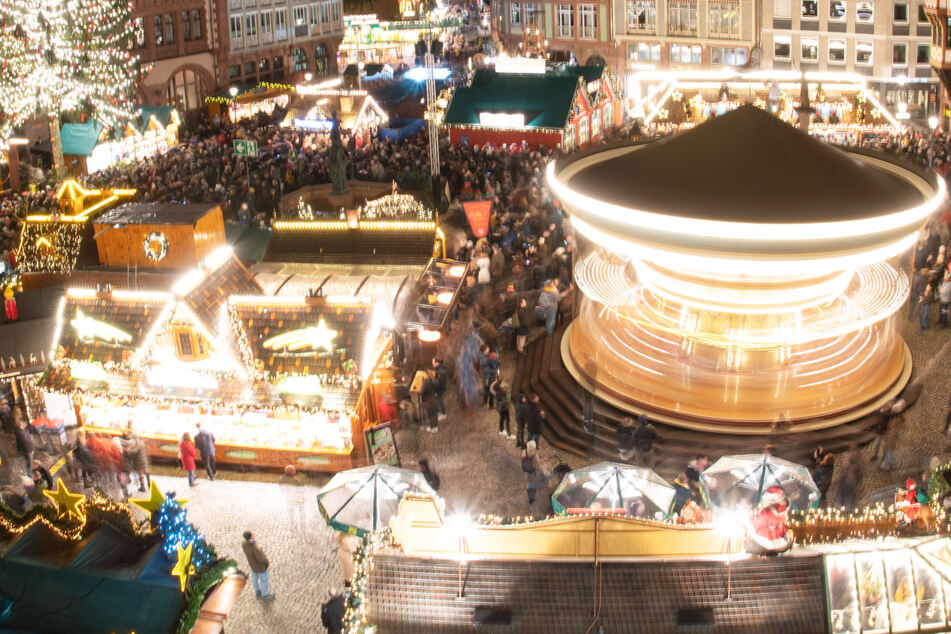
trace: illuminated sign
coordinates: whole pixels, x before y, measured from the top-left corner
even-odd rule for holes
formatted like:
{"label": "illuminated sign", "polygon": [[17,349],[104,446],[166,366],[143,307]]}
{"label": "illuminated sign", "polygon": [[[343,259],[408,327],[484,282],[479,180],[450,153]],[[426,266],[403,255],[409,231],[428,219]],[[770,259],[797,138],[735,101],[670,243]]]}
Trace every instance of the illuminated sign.
{"label": "illuminated sign", "polygon": [[521,113],[509,113],[481,112],[479,115],[480,125],[510,128],[519,128],[525,126],[525,116]]}
{"label": "illuminated sign", "polygon": [[76,316],[71,322],[77,333],[80,339],[99,339],[116,343],[128,343],[132,341],[132,336],[126,332],[107,324],[84,315],[81,310],[77,309]]}
{"label": "illuminated sign", "polygon": [[293,351],[309,348],[316,350],[322,348],[329,351],[332,347],[332,341],[338,335],[337,331],[328,329],[324,319],[320,319],[317,327],[305,328],[296,330],[278,335],[267,340],[263,343],[264,347],[271,350],[282,349]]}
{"label": "illuminated sign", "polygon": [[325,119],[323,120],[319,120],[296,118],[293,121],[293,127],[301,129],[312,130],[331,130],[334,121]]}

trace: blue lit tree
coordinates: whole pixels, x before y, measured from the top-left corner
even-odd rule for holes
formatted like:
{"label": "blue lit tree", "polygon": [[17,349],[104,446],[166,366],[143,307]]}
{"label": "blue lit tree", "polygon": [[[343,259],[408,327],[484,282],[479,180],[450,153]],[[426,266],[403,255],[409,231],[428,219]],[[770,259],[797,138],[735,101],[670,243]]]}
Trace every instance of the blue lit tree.
{"label": "blue lit tree", "polygon": [[163,551],[170,562],[176,559],[178,546],[184,548],[192,543],[192,554],[191,561],[196,571],[200,571],[206,565],[216,561],[217,557],[213,548],[206,543],[204,536],[197,531],[193,525],[186,520],[186,512],[175,498],[175,493],[168,492],[153,519],[153,524],[163,536]]}

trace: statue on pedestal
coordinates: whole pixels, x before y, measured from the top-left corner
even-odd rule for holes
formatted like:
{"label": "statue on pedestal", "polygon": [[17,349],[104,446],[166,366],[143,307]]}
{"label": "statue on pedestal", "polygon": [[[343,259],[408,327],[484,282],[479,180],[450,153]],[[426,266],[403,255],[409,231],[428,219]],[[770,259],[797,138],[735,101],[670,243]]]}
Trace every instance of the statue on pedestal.
{"label": "statue on pedestal", "polygon": [[350,192],[347,184],[347,174],[348,158],[346,150],[342,143],[340,129],[340,124],[335,111],[331,119],[332,123],[330,132],[331,142],[331,146],[328,157],[328,162],[331,178],[332,188],[331,195],[336,196],[341,196],[346,195]]}

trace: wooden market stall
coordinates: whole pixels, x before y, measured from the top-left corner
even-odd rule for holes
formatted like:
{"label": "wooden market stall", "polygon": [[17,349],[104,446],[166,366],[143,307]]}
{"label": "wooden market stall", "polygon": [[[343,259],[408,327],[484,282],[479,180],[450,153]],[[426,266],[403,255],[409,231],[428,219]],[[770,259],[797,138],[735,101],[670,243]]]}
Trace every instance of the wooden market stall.
{"label": "wooden market stall", "polygon": [[41,390],[70,396],[84,425],[92,432],[119,436],[129,425],[144,439],[153,458],[175,459],[183,432],[195,433],[197,422],[216,435],[216,460],[223,464],[278,468],[291,464],[300,470],[337,471],[365,463],[363,428],[378,423],[366,401],[366,381],[387,351],[388,341],[373,303],[318,298],[266,296],[249,271],[225,247],[203,260],[200,266],[184,274],[170,292],[69,289],[58,308],[53,362],[39,384]]}

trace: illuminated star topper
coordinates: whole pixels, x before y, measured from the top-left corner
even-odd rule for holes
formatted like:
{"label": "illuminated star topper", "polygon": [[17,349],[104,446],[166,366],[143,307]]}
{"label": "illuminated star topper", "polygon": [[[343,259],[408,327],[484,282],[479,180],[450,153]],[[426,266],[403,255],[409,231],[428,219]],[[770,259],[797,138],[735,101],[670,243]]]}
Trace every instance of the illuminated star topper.
{"label": "illuminated star topper", "polygon": [[262,345],[268,349],[283,349],[294,351],[306,348],[331,350],[333,339],[337,337],[339,331],[328,329],[324,319],[320,319],[317,327],[304,328],[281,334],[266,340]]}
{"label": "illuminated star topper", "polygon": [[115,327],[105,323],[84,315],[81,310],[77,309],[76,316],[71,322],[72,326],[76,329],[78,336],[82,339],[92,339],[96,338],[115,343],[128,343],[132,341],[132,336],[126,332]]}
{"label": "illuminated star topper", "polygon": [[189,577],[195,574],[195,568],[191,563],[193,543],[192,541],[184,548],[180,545],[177,546],[177,561],[170,575],[179,577],[181,592],[185,591],[187,582]]}
{"label": "illuminated star topper", "polygon": [[82,506],[86,499],[83,494],[75,494],[70,492],[65,485],[61,478],[57,482],[57,491],[45,490],[42,493],[56,504],[58,515],[60,517],[67,515],[79,521],[83,521]]}

